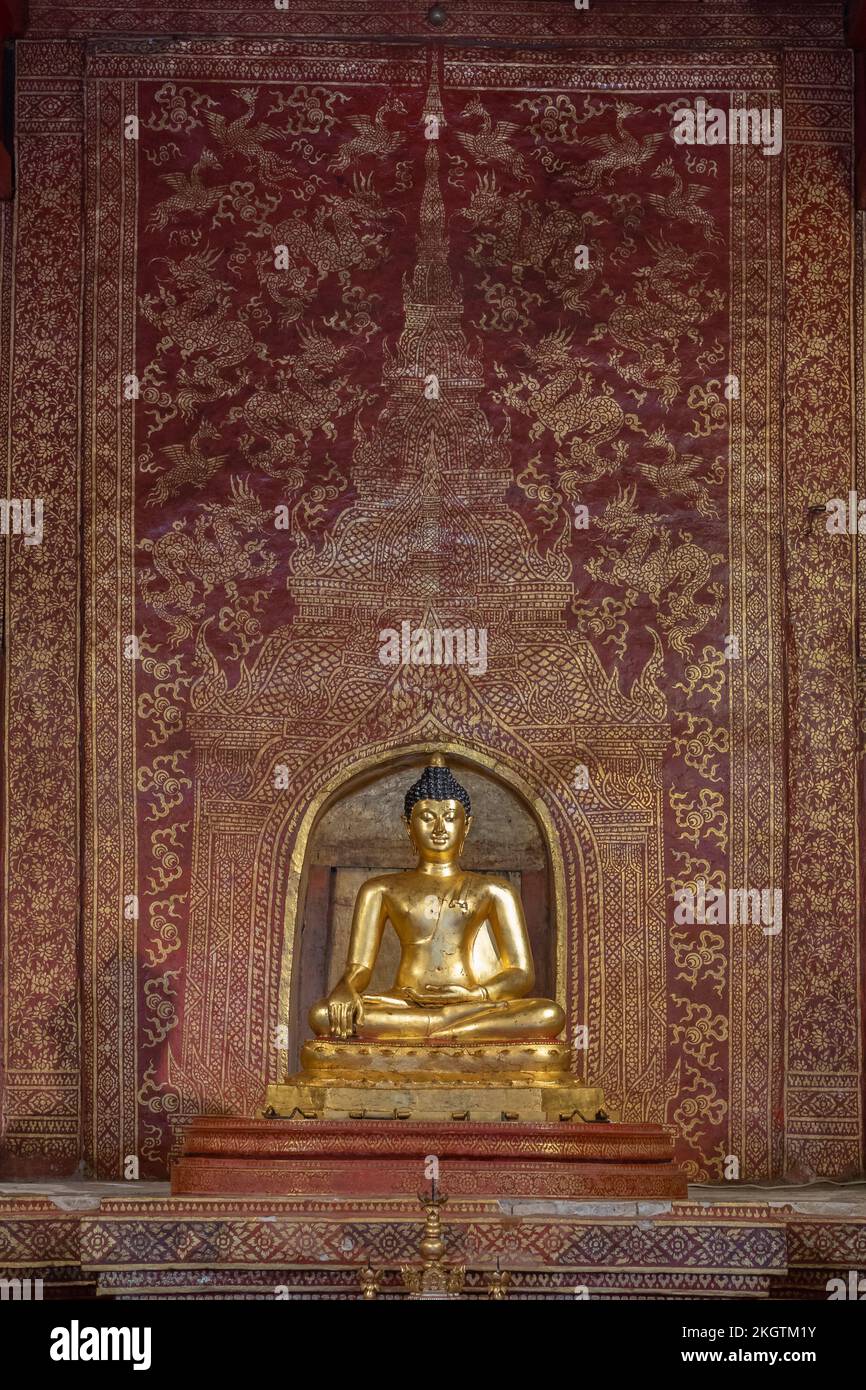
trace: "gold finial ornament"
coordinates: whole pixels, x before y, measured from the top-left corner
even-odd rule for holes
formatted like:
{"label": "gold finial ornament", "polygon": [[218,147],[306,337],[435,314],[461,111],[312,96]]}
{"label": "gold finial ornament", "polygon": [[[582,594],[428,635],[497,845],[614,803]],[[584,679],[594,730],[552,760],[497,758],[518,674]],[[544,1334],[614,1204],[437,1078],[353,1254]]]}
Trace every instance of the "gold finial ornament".
{"label": "gold finial ornament", "polygon": [[510,1272],[501,1270],[498,1268],[489,1272],[487,1277],[488,1299],[496,1301],[506,1300],[511,1280]]}
{"label": "gold finial ornament", "polygon": [[368,1265],[361,1272],[359,1279],[362,1292],[362,1299],[365,1301],[371,1301],[377,1298],[380,1285],[380,1275]]}
{"label": "gold finial ornament", "polygon": [[424,1234],[420,1246],[423,1263],[421,1268],[406,1266],[401,1267],[401,1276],[411,1299],[458,1299],[462,1292],[465,1280],[465,1266],[448,1267],[444,1264],[445,1242],[442,1232],[440,1211],[447,1201],[447,1197],[440,1195],[426,1195],[419,1193],[418,1198],[426,1213]]}

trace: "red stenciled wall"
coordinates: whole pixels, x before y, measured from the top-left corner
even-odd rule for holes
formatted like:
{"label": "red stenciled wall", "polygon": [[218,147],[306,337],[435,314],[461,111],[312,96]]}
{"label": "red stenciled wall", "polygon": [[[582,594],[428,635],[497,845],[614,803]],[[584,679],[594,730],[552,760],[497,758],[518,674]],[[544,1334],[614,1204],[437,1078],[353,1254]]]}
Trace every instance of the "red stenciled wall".
{"label": "red stenciled wall", "polygon": [[[53,877],[36,903],[50,1001],[79,981],[81,1015],[32,1011],[41,964],[23,965],[24,906],[12,895],[7,920],[7,1141],[11,1171],[70,1170],[78,1157],[108,1176],[133,1152],[160,1175],[193,1113],[252,1109],[285,1060],[276,1033],[292,1005],[288,965],[296,857],[313,813],[360,772],[437,743],[489,767],[542,806],[560,860],[561,991],[572,1029],[589,1024],[588,1072],[627,1117],[676,1124],[689,1173],[718,1179],[732,1153],[745,1176],[858,1170],[860,1126],[853,760],[820,761],[828,727],[855,740],[849,642],[851,554],[803,529],[815,488],[845,493],[853,454],[850,343],[853,280],[847,56],[817,19],[813,49],[720,45],[711,6],[679,17],[691,49],[635,49],[637,10],[620,5],[563,28],[562,7],[533,6],[531,23],[562,46],[519,49],[521,6],[503,12],[511,47],[461,46],[461,37],[491,38],[489,13],[466,6],[441,45],[399,5],[376,10],[382,38],[407,30],[417,43],[360,42],[250,41],[27,40],[20,69],[22,151],[46,147],[59,122],[85,163],[83,229],[41,171],[19,195],[14,281],[27,296],[28,215],[83,269],[84,302],[66,280],[84,359],[80,393],[53,400],[71,466],[54,484],[67,507],[82,476],[84,639],[80,693],[42,627],[28,648],[54,685],[25,712],[84,750],[83,906]],[[785,152],[676,146],[669,136],[672,112],[701,94],[717,105],[766,103],[785,111]],[[486,672],[382,667],[378,633],[405,620],[485,629],[490,639]],[[706,878],[713,886],[785,889],[784,931],[674,922],[672,890]],[[15,655],[29,630],[22,585],[11,609],[7,687],[12,754],[25,735]],[[42,428],[49,417],[28,376],[26,337],[15,336],[16,408]],[[6,849],[10,867],[45,831],[18,799]],[[73,532],[39,556],[48,576],[78,573]],[[784,37],[788,20],[765,8],[763,38]],[[57,831],[74,851],[79,822],[67,812]],[[810,436],[820,437],[826,475],[815,481]],[[76,1057],[82,1064],[81,1132],[73,1099]],[[52,773],[75,802],[68,757]]]}

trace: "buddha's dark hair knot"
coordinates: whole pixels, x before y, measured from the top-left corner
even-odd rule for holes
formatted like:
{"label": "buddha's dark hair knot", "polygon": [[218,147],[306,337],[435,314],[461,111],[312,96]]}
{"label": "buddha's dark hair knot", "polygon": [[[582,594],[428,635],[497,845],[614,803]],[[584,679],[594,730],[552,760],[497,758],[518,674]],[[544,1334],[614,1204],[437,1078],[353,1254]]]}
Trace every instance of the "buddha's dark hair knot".
{"label": "buddha's dark hair knot", "polygon": [[439,755],[435,755],[418,779],[407,791],[404,802],[404,816],[409,821],[413,806],[420,800],[457,800],[463,804],[467,818],[471,815],[471,804],[468,792],[454,777],[450,769],[444,765],[444,759]]}

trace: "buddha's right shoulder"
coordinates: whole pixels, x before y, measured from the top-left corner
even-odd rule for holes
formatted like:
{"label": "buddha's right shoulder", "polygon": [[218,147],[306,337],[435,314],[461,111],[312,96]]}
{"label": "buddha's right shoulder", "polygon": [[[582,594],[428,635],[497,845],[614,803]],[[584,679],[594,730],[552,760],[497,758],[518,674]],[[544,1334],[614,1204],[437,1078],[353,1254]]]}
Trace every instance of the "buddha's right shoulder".
{"label": "buddha's right shoulder", "polygon": [[373,896],[387,892],[391,888],[395,887],[401,876],[399,873],[383,873],[371,877],[364,881],[359,890],[359,896],[363,894]]}

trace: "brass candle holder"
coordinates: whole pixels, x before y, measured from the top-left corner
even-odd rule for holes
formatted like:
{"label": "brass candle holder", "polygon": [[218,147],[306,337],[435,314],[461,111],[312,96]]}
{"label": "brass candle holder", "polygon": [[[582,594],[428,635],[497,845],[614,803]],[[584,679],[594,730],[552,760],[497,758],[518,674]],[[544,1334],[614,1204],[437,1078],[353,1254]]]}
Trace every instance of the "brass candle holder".
{"label": "brass candle holder", "polygon": [[418,1198],[425,1210],[425,1230],[420,1246],[423,1263],[420,1269],[410,1266],[401,1266],[401,1275],[409,1297],[413,1299],[458,1299],[463,1291],[465,1279],[465,1266],[447,1267],[444,1263],[445,1243],[441,1226],[441,1210],[447,1203],[447,1197],[436,1193],[434,1182],[430,1196],[419,1193]]}
{"label": "brass candle holder", "polygon": [[[441,1211],[448,1201],[447,1197],[437,1193],[434,1180],[429,1196],[419,1192],[418,1199],[425,1211],[425,1229],[420,1245],[422,1267],[402,1266],[400,1273],[409,1299],[459,1299],[464,1291],[466,1269],[464,1265],[447,1266],[444,1261],[446,1243],[443,1236]],[[487,1298],[497,1301],[507,1298],[511,1280],[510,1272],[501,1270],[498,1258],[496,1269],[487,1272]],[[363,1299],[368,1301],[376,1298],[380,1291],[383,1270],[375,1271],[368,1265],[361,1272],[359,1280]]]}

